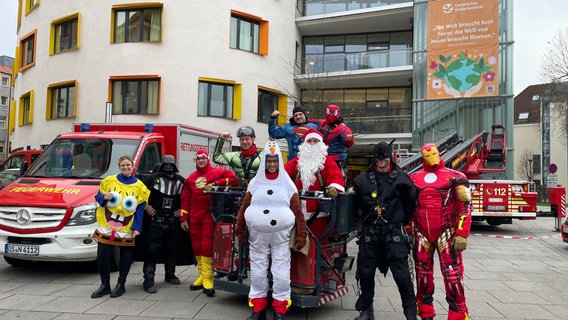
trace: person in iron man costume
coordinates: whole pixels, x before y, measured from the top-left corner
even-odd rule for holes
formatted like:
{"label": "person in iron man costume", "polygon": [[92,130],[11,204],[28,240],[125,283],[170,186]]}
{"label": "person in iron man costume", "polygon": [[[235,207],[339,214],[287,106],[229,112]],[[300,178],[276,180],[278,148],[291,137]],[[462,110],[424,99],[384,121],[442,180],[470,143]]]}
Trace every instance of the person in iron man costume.
{"label": "person in iron man costume", "polygon": [[471,196],[469,188],[469,182],[463,173],[445,167],[444,162],[436,145],[428,142],[421,149],[423,164],[423,169],[409,176],[416,187],[418,192],[417,204],[411,222],[413,229],[413,253],[415,264],[417,287],[417,299],[418,313],[422,319],[433,319],[436,315],[433,304],[434,284],[434,254],[437,250],[444,280],[446,296],[449,305],[448,320],[465,320],[469,319],[465,296],[463,279],[464,271],[462,256],[462,251],[466,249],[471,225]]}

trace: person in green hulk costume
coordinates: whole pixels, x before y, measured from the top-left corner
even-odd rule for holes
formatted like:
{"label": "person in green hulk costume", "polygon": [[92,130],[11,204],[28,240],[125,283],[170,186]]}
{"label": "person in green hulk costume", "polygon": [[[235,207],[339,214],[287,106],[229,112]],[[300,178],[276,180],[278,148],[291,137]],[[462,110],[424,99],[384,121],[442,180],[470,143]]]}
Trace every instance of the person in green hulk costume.
{"label": "person in green hulk costume", "polygon": [[217,164],[226,165],[230,166],[237,176],[241,187],[247,187],[249,181],[255,176],[260,164],[259,152],[255,144],[255,132],[253,128],[249,126],[243,126],[238,129],[236,133],[240,143],[241,151],[231,152],[222,152],[223,146],[225,141],[231,138],[231,133],[223,133],[217,140],[215,149],[213,155],[213,162]]}

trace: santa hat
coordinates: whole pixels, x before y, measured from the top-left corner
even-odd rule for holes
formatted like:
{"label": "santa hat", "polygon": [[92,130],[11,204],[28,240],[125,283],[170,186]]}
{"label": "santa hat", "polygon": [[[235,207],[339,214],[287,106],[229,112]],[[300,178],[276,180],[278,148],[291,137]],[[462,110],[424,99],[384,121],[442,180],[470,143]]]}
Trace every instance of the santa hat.
{"label": "santa hat", "polygon": [[195,158],[197,159],[200,158],[204,158],[202,157],[208,158],[208,154],[206,150],[202,149],[200,149],[196,154]]}
{"label": "santa hat", "polygon": [[317,139],[321,142],[323,142],[323,138],[322,134],[318,131],[312,128],[310,128],[307,132],[304,137],[304,141],[306,141],[313,138]]}

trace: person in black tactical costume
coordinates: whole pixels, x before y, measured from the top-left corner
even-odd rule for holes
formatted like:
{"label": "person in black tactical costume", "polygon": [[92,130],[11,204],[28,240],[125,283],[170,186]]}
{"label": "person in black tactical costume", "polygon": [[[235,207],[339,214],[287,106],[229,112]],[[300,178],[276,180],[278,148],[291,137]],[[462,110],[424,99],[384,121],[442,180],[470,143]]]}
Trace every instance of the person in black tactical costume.
{"label": "person in black tactical costume", "polygon": [[165,156],[156,173],[149,176],[146,180],[146,184],[150,192],[148,204],[145,209],[146,215],[145,219],[149,220],[147,239],[147,250],[144,261],[143,270],[144,278],[143,287],[146,292],[151,293],[157,293],[154,280],[156,265],[162,256],[165,269],[165,281],[175,285],[180,284],[180,279],[175,275],[176,259],[176,255],[180,238],[180,219],[179,221],[181,202],[180,198],[185,180],[179,173],[173,156]]}
{"label": "person in black tactical costume", "polygon": [[400,167],[393,162],[391,146],[385,142],[381,142],[375,145],[373,161],[367,170],[359,175],[354,181],[354,187],[360,211],[362,229],[360,233],[360,238],[357,242],[359,246],[356,277],[360,285],[361,293],[355,305],[360,314],[355,320],[374,320],[373,303],[375,283],[375,274],[377,269],[386,276],[389,267],[398,287],[402,302],[403,309],[406,319],[416,320],[417,311],[416,298],[409,268],[408,257],[411,249],[403,227],[409,222],[416,204],[417,191],[409,178]]}

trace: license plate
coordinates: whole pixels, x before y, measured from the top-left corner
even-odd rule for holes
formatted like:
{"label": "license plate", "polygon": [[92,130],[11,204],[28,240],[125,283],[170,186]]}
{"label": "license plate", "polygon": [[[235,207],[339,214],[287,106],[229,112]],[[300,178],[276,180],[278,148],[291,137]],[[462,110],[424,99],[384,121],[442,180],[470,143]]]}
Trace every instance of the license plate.
{"label": "license plate", "polygon": [[38,256],[39,254],[39,246],[35,245],[25,245],[9,244],[5,244],[5,254],[10,255],[21,255],[34,256]]}
{"label": "license plate", "polygon": [[490,206],[486,206],[485,209],[491,211],[506,211],[506,207],[505,206],[501,206],[489,205]]}

